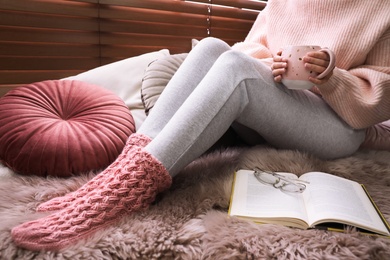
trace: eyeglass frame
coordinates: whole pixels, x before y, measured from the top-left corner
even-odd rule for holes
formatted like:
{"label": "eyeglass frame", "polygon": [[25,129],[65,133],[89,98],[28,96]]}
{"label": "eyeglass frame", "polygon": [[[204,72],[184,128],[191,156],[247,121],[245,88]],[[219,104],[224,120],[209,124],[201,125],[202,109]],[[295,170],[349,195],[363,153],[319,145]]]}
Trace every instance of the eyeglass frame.
{"label": "eyeglass frame", "polygon": [[[253,169],[255,178],[261,183],[268,185],[270,185],[277,189],[280,189],[281,191],[295,193],[303,193],[307,187],[306,184],[310,184],[311,183],[306,181],[295,179],[291,179],[287,177],[277,173],[273,171],[265,170],[256,167]],[[263,173],[271,175],[275,177],[276,179],[275,183],[273,183],[267,182],[260,177],[261,172],[262,173]],[[287,185],[293,185],[299,188],[297,191],[291,191],[284,188]],[[281,181],[281,180],[285,182],[283,184],[278,186],[277,184],[282,182]]]}

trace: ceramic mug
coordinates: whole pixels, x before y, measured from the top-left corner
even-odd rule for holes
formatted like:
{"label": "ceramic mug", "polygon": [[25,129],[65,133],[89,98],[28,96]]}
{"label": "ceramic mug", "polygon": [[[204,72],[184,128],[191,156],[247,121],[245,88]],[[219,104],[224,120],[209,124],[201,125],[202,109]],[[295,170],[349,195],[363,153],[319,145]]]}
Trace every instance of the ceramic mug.
{"label": "ceramic mug", "polygon": [[[287,88],[292,89],[308,89],[314,86],[314,83],[310,82],[308,78],[311,77],[315,77],[321,79],[325,77],[332,71],[335,66],[335,57],[334,53],[330,50],[326,48],[322,48],[319,46],[306,45],[304,46],[288,46],[283,49],[281,56],[287,59],[287,65],[286,72],[282,76],[282,82]],[[324,72],[318,75],[318,73],[309,70],[304,67],[304,63],[303,58],[307,53],[313,51],[320,51],[325,52],[329,55],[330,59],[329,65]]]}

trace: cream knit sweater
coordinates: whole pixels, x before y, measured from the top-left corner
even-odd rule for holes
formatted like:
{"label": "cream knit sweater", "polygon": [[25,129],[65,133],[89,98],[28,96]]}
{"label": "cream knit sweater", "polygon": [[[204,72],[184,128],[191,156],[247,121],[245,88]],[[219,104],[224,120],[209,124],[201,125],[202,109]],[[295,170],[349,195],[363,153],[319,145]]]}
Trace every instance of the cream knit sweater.
{"label": "cream knit sweater", "polygon": [[272,58],[284,45],[317,45],[331,49],[336,55],[336,67],[329,81],[315,88],[333,110],[351,126],[358,129],[367,128],[366,146],[373,148],[379,148],[390,150],[390,123],[378,124],[390,119],[390,0],[269,0],[265,9],[261,12],[244,42],[236,44],[232,47],[271,64]]}

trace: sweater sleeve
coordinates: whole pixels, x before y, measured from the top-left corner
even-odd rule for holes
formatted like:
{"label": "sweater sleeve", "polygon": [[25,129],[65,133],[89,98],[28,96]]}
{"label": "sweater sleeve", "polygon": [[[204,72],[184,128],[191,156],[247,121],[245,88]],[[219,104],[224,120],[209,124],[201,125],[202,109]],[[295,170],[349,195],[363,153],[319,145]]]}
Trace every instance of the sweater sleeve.
{"label": "sweater sleeve", "polygon": [[341,117],[352,127],[358,129],[366,128],[390,119],[390,31],[388,29],[367,55],[365,64],[346,70],[335,68],[333,75],[328,82],[318,87],[323,97],[336,112]]}
{"label": "sweater sleeve", "polygon": [[255,58],[264,59],[268,58],[272,58],[272,52],[268,49],[267,44],[266,30],[267,26],[266,21],[267,11],[267,7],[261,11],[244,41],[237,43],[232,46],[233,49],[243,52]]}
{"label": "sweater sleeve", "polygon": [[366,136],[365,140],[361,146],[361,148],[373,149],[380,150],[390,150],[390,120],[384,122],[370,127],[366,129]]}

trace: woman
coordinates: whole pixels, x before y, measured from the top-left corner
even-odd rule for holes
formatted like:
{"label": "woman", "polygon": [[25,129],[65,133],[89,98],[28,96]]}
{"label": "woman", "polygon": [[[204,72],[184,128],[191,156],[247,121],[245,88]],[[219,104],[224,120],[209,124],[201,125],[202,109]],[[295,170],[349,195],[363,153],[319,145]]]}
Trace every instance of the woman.
{"label": "woman", "polygon": [[[12,230],[13,240],[20,246],[33,250],[57,250],[70,245],[117,220],[124,214],[147,208],[158,193],[169,188],[172,177],[216,142],[233,122],[239,135],[245,133],[240,129],[251,129],[253,136],[242,136],[247,140],[254,142],[260,135],[275,147],[304,151],[326,159],[332,159],[350,155],[364,143],[371,148],[378,148],[377,136],[365,136],[366,129],[385,129],[378,124],[390,119],[390,10],[389,1],[341,0],[275,0],[268,2],[267,7],[260,14],[245,41],[237,44],[232,48],[220,40],[209,38],[202,40],[193,50],[171,80],[147,119],[138,131],[130,137],[122,153],[113,164],[78,190],[63,197],[53,199],[39,206],[38,211],[57,211],[46,217],[22,224]],[[280,81],[287,66],[286,62],[277,54],[284,45],[319,45],[331,49],[336,55],[336,67],[329,76],[321,80],[309,78],[317,86],[310,90],[288,90]],[[312,52],[305,57],[306,67],[319,73],[323,72],[329,63],[327,54],[320,52]],[[388,140],[384,149],[390,149]],[[371,134],[377,131],[366,131]]]}

